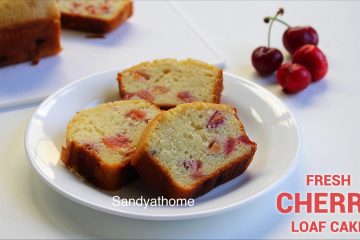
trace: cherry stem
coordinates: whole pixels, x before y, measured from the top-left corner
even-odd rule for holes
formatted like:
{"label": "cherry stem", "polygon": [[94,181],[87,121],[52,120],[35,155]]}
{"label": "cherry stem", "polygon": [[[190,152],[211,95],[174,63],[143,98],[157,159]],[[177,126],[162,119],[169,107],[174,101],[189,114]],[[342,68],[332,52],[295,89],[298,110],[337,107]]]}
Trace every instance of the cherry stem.
{"label": "cherry stem", "polygon": [[281,23],[287,27],[291,27],[291,25],[290,25],[286,22],[280,19],[273,17],[265,17],[264,20],[264,22],[268,23],[270,20],[274,20]]}
{"label": "cherry stem", "polygon": [[[276,20],[279,15],[283,15],[284,13],[284,9],[280,8],[277,12],[275,16],[269,19],[271,20],[268,32],[268,46],[270,49],[270,39],[272,26],[274,22],[274,20]],[[264,20],[266,20],[265,18]]]}

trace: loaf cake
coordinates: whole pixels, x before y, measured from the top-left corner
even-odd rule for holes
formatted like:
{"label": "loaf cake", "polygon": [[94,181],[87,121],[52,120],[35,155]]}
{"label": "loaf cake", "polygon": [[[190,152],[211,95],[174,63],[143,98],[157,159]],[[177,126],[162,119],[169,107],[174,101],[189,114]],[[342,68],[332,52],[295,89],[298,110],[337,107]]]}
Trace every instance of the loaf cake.
{"label": "loaf cake", "polygon": [[216,67],[194,59],[189,59],[180,61],[173,59],[163,59],[150,62],[145,62],[125,70],[119,73],[117,78],[119,87],[120,94],[123,99],[144,99],[152,102],[163,109],[168,109],[174,107],[179,104],[193,102],[200,102],[219,103],[223,85],[222,70]]}
{"label": "loaf cake", "polygon": [[135,151],[141,133],[150,120],[154,118],[160,111],[155,105],[143,100],[129,100],[127,101],[119,101],[99,105],[95,107],[78,112],[70,122],[67,127],[66,140],[66,147],[62,148],[61,159],[66,166],[96,186],[106,190],[113,190],[117,189],[131,180],[137,175],[130,165],[130,161]]}
{"label": "loaf cake", "polygon": [[257,147],[256,143],[249,139],[234,107],[221,104],[203,103],[199,102],[178,105],[177,107],[161,113],[146,127],[140,139],[136,153],[131,163],[141,177],[145,179],[167,197],[172,198],[192,198],[197,197],[209,191],[216,186],[226,182],[244,172],[251,162]]}
{"label": "loaf cake", "polygon": [[60,40],[60,33],[61,29],[60,22],[60,13],[57,7],[55,0],[50,0],[46,1],[40,0],[0,0],[0,66],[8,65],[30,60],[35,64],[38,62],[39,58],[56,54],[61,51]]}
{"label": "loaf cake", "polygon": [[59,0],[59,7],[61,11],[61,19],[62,27],[65,28],[84,31],[100,34],[110,32],[119,26],[132,16],[133,12],[133,4],[132,0]]}

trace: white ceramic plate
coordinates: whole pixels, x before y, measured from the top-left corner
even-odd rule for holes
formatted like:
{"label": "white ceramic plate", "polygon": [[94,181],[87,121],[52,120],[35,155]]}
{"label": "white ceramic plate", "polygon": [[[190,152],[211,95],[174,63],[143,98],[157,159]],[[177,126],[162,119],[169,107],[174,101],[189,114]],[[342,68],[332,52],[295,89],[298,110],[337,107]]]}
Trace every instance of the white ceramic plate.
{"label": "white ceramic plate", "polygon": [[46,99],[39,107],[30,120],[26,133],[25,142],[27,154],[33,166],[43,179],[54,189],[65,196],[79,203],[95,209],[118,215],[135,218],[156,220],[175,219],[186,219],[206,216],[222,212],[238,206],[261,195],[285,177],[295,166],[300,143],[298,130],[293,116],[282,102],[272,94],[263,88],[249,81],[231,74],[224,73],[224,89],[222,102],[232,104],[238,109],[238,113],[251,139],[257,142],[258,148],[252,163],[244,174],[200,197],[195,200],[195,205],[191,207],[179,207],[163,206],[159,207],[129,206],[113,206],[113,194],[125,198],[149,198],[157,196],[153,189],[140,179],[115,192],[108,192],[102,191],[82,181],[64,167],[59,159],[61,148],[65,142],[65,130],[69,121],[77,111],[100,103],[118,99],[117,83],[115,79],[118,70],[109,71],[89,76],[64,87]]}

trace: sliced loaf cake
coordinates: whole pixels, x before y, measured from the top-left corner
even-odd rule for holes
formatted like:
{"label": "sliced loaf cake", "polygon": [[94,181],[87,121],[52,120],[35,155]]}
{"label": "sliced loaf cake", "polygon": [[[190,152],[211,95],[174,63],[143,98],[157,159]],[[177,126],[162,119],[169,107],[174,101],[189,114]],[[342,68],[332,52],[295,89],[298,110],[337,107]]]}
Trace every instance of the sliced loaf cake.
{"label": "sliced loaf cake", "polygon": [[123,23],[133,15],[133,4],[132,0],[59,0],[59,7],[61,11],[61,19],[62,27],[77,30],[79,30],[96,33],[106,33],[112,31]]}
{"label": "sliced loaf cake", "polygon": [[242,124],[237,115],[236,109],[230,106],[221,104],[199,103],[180,104],[174,108],[159,114],[144,130],[135,155],[131,163],[141,176],[166,196],[176,198],[190,198],[199,196],[209,191],[214,187],[227,181],[243,173],[249,165],[256,151],[257,145],[249,139]]}
{"label": "sliced loaf cake", "polygon": [[93,108],[86,109],[77,113],[68,125],[66,136],[66,146],[62,151],[62,160],[67,167],[76,172],[93,184],[101,188],[108,190],[114,190],[129,182],[137,175],[130,165],[130,161],[136,149],[139,138],[143,130],[150,120],[154,118],[160,111],[157,107],[147,101],[139,100],[129,100],[127,101],[119,101],[99,105]]}
{"label": "sliced loaf cake", "polygon": [[216,67],[200,61],[192,59],[178,61],[174,59],[163,59],[150,62],[145,62],[125,70],[119,73],[117,78],[119,86],[120,94],[123,99],[144,99],[152,102],[163,109],[168,109],[174,107],[179,104],[193,102],[200,102],[219,103],[223,85],[222,70]]}

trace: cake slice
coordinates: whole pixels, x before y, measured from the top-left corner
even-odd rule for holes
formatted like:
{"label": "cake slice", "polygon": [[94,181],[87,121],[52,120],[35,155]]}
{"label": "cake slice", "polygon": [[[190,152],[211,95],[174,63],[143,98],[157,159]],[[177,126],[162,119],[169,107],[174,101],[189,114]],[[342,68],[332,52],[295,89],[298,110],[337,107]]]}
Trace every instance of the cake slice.
{"label": "cake slice", "polygon": [[249,139],[234,107],[222,104],[200,103],[181,104],[174,108],[159,114],[144,130],[135,155],[131,163],[141,177],[146,180],[166,196],[172,198],[192,198],[197,197],[209,191],[216,186],[226,182],[244,172],[251,162],[257,147],[256,143]]}
{"label": "cake slice", "polygon": [[84,31],[96,33],[106,33],[112,31],[123,23],[133,15],[133,4],[132,0],[59,0],[59,5],[61,12],[61,22],[63,27],[65,28]]}
{"label": "cake slice", "polygon": [[31,60],[34,64],[38,63],[40,58],[56,54],[61,51],[60,40],[60,33],[61,29],[60,24],[60,13],[57,7],[55,0],[50,0],[46,1],[40,0],[0,0],[0,66],[3,66]]}
{"label": "cake slice", "polygon": [[219,103],[223,85],[222,70],[216,67],[200,61],[192,59],[178,61],[174,59],[162,59],[149,62],[145,62],[125,70],[119,73],[117,78],[121,97],[124,99],[144,99],[152,102],[163,109],[168,109],[174,107],[179,104],[199,101],[213,103]]}
{"label": "cake slice", "polygon": [[139,138],[143,130],[150,120],[154,118],[160,111],[157,107],[148,102],[141,100],[129,100],[127,101],[120,101],[102,104],[95,107],[83,110],[77,113],[68,125],[66,136],[66,147],[63,147],[61,158],[64,164],[69,168],[74,171],[93,184],[103,189],[109,190],[113,190],[117,189],[131,180],[137,175],[130,165],[130,162],[136,149]]}

